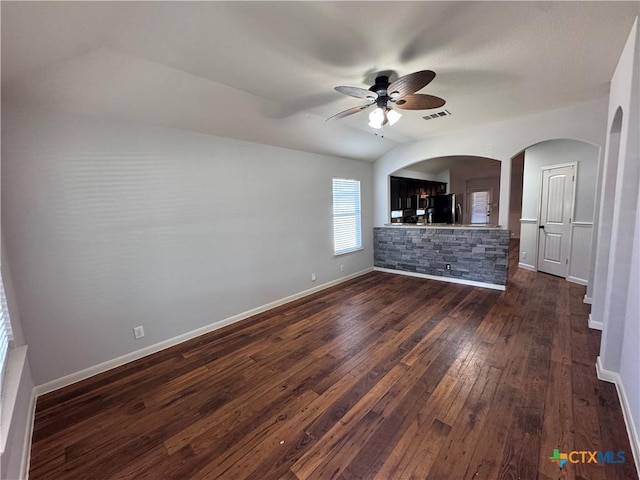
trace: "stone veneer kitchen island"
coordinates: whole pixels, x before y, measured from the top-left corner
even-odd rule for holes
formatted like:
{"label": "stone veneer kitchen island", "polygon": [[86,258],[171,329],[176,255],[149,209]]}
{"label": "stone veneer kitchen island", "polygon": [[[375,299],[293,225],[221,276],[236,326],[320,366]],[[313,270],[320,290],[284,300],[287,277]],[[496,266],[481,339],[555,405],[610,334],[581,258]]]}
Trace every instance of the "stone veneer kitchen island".
{"label": "stone veneer kitchen island", "polygon": [[488,226],[434,225],[410,225],[402,224],[374,228],[374,267],[378,270],[419,276],[504,290],[507,282],[510,234],[509,230]]}

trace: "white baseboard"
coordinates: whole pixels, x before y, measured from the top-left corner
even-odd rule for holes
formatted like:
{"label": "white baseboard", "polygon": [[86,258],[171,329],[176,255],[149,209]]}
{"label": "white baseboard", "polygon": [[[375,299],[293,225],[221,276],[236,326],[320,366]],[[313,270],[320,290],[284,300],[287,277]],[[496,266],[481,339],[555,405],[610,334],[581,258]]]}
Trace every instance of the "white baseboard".
{"label": "white baseboard", "polygon": [[592,298],[588,296],[585,294],[583,299],[583,303],[591,305],[592,303]]}
{"label": "white baseboard", "polygon": [[611,383],[615,384],[617,379],[620,376],[615,372],[607,370],[602,367],[601,358],[599,355],[596,362],[596,370],[598,379]]}
{"label": "white baseboard", "polygon": [[589,285],[588,284],[588,280],[582,279],[577,277],[569,276],[565,279],[568,281],[577,284],[585,286]]}
{"label": "white baseboard", "polygon": [[602,322],[593,320],[591,313],[590,312],[588,319],[588,324],[589,328],[602,331],[604,326]]}
{"label": "white baseboard", "polygon": [[211,324],[135,351],[82,370],[45,383],[35,387],[36,397],[46,394],[104,372],[158,352],[186,341],[221,328],[282,305],[334,286],[373,271],[373,267],[354,273],[283,298],[230,317],[220,320]]}
{"label": "white baseboard", "polygon": [[502,285],[480,282],[449,277],[438,276],[426,274],[390,269],[378,267],[374,267],[374,270],[382,272],[402,275],[447,282],[491,289],[505,291],[507,286]]}
{"label": "white baseboard", "polygon": [[520,262],[518,264],[519,269],[520,268],[522,268],[526,270],[533,271],[537,271],[537,270],[534,266]]}
{"label": "white baseboard", "polygon": [[37,397],[35,388],[33,388],[30,395],[28,419],[24,439],[22,454],[20,477],[21,480],[28,480],[29,475],[29,471],[31,451],[32,440],[36,409],[36,403]]}
{"label": "white baseboard", "polygon": [[633,421],[630,407],[621,376],[616,372],[607,370],[602,367],[601,358],[598,355],[596,365],[597,376],[601,380],[615,384],[621,406],[626,427],[639,479],[640,477],[640,439],[637,428]]}

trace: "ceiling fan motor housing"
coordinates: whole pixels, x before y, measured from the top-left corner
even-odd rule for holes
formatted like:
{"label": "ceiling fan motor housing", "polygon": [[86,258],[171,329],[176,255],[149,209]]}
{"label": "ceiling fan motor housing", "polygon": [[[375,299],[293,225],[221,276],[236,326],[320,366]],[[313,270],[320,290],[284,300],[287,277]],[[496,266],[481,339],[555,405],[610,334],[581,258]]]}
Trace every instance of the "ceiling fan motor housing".
{"label": "ceiling fan motor housing", "polygon": [[376,104],[378,107],[383,109],[386,108],[387,104],[390,99],[388,95],[388,88],[390,84],[389,81],[388,76],[378,76],[375,80],[375,84],[369,88],[369,90],[375,92],[378,96],[376,100]]}

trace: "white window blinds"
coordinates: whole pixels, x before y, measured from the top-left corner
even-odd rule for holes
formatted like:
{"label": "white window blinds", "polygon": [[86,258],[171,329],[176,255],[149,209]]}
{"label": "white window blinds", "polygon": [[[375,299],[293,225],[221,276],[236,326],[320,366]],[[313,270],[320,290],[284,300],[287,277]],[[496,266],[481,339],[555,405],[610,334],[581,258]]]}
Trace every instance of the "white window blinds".
{"label": "white window blinds", "polygon": [[337,255],[357,250],[362,248],[361,219],[360,181],[356,180],[338,179],[333,179],[333,222],[334,244],[334,253]]}
{"label": "white window blinds", "polygon": [[2,387],[0,393],[0,398],[4,397],[4,378],[5,374],[9,348],[13,340],[12,335],[7,306],[4,288],[1,278],[0,279],[0,386]]}

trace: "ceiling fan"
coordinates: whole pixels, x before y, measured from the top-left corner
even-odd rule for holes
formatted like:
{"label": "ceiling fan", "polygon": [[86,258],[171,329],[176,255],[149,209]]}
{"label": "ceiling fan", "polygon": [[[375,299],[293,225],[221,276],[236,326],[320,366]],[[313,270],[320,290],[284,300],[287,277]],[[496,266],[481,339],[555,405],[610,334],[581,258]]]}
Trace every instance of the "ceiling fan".
{"label": "ceiling fan", "polygon": [[375,104],[377,108],[369,115],[369,126],[380,130],[386,124],[392,125],[402,116],[397,111],[393,110],[391,106],[406,110],[418,110],[438,108],[446,103],[444,99],[435,96],[415,93],[431,82],[436,76],[435,72],[428,70],[423,70],[406,75],[390,83],[388,75],[382,75],[377,77],[374,85],[368,89],[346,86],[338,86],[334,89],[342,94],[358,98],[365,99],[368,103],[364,105],[355,106],[330,117],[327,121],[340,119],[366,109]]}

